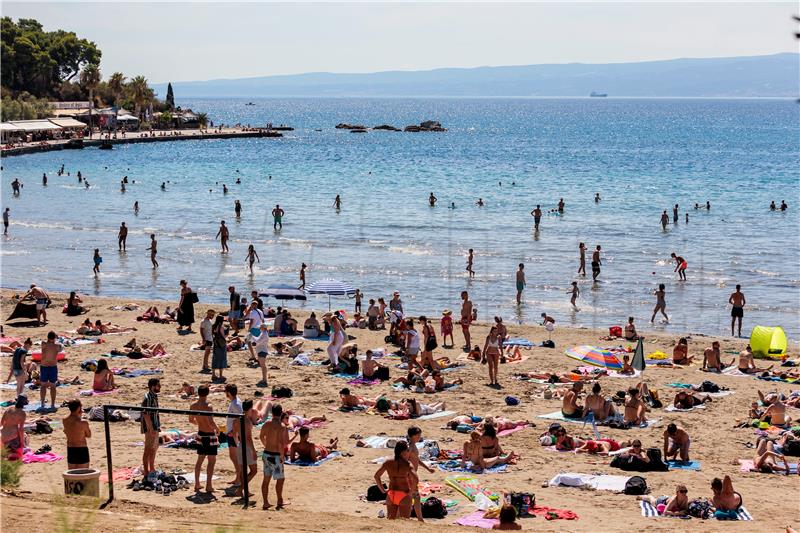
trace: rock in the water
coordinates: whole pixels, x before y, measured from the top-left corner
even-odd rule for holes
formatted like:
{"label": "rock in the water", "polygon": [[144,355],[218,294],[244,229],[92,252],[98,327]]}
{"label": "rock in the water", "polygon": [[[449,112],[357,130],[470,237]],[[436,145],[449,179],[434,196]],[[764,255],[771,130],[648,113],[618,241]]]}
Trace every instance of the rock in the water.
{"label": "rock in the water", "polygon": [[373,130],[377,130],[396,131],[401,131],[400,129],[394,126],[386,124],[385,124],[373,127]]}
{"label": "rock in the water", "polygon": [[410,132],[431,131],[436,132],[440,132],[447,131],[447,129],[441,126],[441,124],[437,121],[428,120],[423,122],[418,125],[410,125],[405,127],[403,131]]}

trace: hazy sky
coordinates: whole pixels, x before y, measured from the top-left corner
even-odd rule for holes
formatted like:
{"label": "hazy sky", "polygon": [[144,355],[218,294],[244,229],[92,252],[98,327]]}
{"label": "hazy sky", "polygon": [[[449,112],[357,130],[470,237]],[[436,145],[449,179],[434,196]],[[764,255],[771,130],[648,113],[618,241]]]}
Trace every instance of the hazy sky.
{"label": "hazy sky", "polygon": [[96,42],[103,51],[101,69],[106,76],[117,69],[129,76],[143,74],[153,82],[197,80],[311,72],[363,72],[499,65],[575,62],[623,62],[684,57],[716,57],[797,51],[798,46],[791,33],[797,29],[790,16],[800,11],[796,2],[774,3],[454,3],[274,3],[192,2],[162,3],[2,2],[3,16],[36,18],[48,29],[67,29]]}

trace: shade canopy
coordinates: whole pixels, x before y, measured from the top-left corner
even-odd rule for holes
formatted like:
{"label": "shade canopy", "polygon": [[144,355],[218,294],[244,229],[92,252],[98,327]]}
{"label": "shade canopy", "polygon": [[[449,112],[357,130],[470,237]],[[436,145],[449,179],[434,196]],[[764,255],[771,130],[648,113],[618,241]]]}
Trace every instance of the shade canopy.
{"label": "shade canopy", "polygon": [[786,352],[788,343],[786,335],[784,331],[781,327],[775,327],[755,326],[751,333],[750,344],[753,354],[762,357],[780,358]]}
{"label": "shade canopy", "polygon": [[11,124],[15,126],[19,130],[29,132],[36,131],[59,130],[63,128],[45,119],[41,120],[13,121]]}
{"label": "shade canopy", "polygon": [[305,289],[308,294],[325,294],[331,296],[355,294],[355,288],[346,283],[332,279],[325,279],[313,283]]}
{"label": "shade canopy", "polygon": [[63,128],[86,128],[87,124],[71,118],[50,118],[49,121]]}
{"label": "shade canopy", "polygon": [[259,296],[264,297],[270,297],[281,300],[306,300],[307,297],[304,291],[292,286],[284,284],[272,284],[265,290],[259,293]]}

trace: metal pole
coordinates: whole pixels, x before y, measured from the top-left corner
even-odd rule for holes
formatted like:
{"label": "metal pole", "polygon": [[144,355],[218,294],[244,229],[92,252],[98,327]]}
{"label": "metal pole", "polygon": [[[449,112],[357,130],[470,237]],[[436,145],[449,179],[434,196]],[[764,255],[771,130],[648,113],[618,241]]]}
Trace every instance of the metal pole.
{"label": "metal pole", "polygon": [[104,508],[111,503],[114,499],[113,468],[112,454],[111,447],[110,429],[109,416],[110,410],[108,406],[103,406],[106,453],[107,454],[108,484],[108,492],[109,490],[108,500],[100,508]]}
{"label": "metal pole", "polygon": [[249,483],[247,446],[247,440],[245,419],[246,415],[242,413],[240,423],[241,442],[242,464],[242,478],[244,490],[244,507],[246,510],[249,506]]}

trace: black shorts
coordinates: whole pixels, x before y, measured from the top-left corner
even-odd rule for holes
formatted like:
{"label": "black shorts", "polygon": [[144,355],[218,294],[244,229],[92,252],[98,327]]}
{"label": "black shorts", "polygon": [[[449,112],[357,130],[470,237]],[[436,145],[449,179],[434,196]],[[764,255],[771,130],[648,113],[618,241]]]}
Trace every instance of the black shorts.
{"label": "black shorts", "polygon": [[219,441],[215,433],[198,432],[197,441],[198,446],[197,449],[197,455],[216,456],[218,451]]}
{"label": "black shorts", "polygon": [[213,345],[213,341],[207,340],[208,341],[204,341],[204,347],[212,347]]}
{"label": "black shorts", "polygon": [[90,461],[89,451],[88,447],[67,447],[67,460],[68,464],[88,464]]}
{"label": "black shorts", "polygon": [[592,271],[595,272],[600,272],[600,264],[597,262],[593,262],[591,263]]}
{"label": "black shorts", "polygon": [[731,311],[731,317],[736,318],[743,318],[743,307],[733,307]]}

